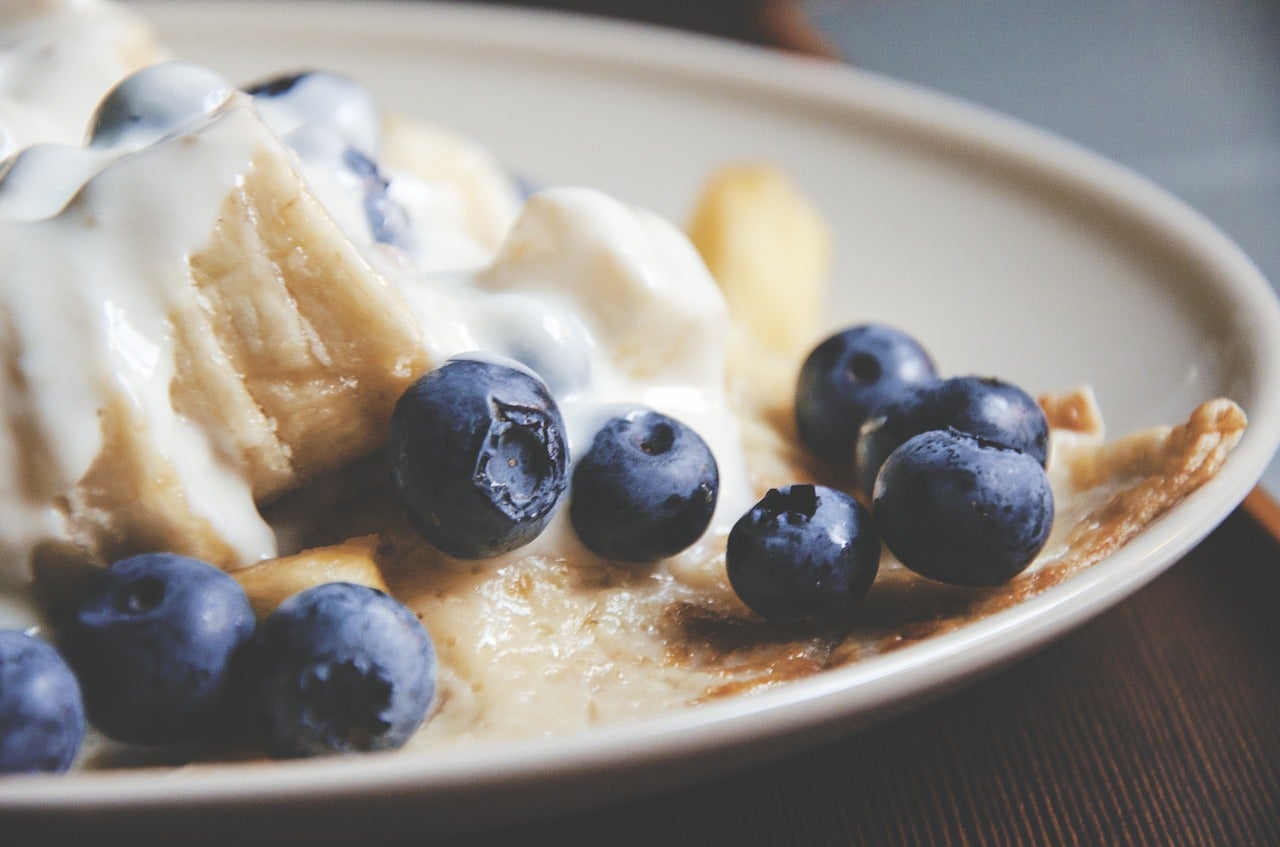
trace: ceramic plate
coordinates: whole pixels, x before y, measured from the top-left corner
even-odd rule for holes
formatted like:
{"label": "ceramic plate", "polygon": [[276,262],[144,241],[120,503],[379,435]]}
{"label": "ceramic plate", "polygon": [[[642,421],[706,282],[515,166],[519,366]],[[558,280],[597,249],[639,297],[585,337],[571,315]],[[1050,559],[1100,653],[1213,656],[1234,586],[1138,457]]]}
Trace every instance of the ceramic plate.
{"label": "ceramic plate", "polygon": [[848,732],[1015,658],[1100,612],[1151,579],[1210,531],[1249,492],[1280,440],[1280,310],[1265,280],[1228,240],[1188,208],[1133,174],[1032,128],[936,95],[842,67],[659,30],[558,16],[432,4],[151,3],[142,6],[176,53],[244,81],[284,69],[324,65],[369,82],[389,106],[481,138],[516,172],[537,182],[589,184],[682,220],[708,171],[729,160],[766,160],[784,165],[829,218],[838,241],[830,325],[873,319],[899,324],[924,340],[948,373],[996,373],[1037,392],[1088,382],[1094,385],[1113,433],[1181,419],[1201,400],[1228,395],[1246,408],[1251,427],[1219,475],[1114,556],[1024,604],[927,642],[761,693],[569,737],[459,751],[12,780],[0,785],[0,813],[52,835],[62,830],[223,835],[433,833],[470,829],[699,779]]}

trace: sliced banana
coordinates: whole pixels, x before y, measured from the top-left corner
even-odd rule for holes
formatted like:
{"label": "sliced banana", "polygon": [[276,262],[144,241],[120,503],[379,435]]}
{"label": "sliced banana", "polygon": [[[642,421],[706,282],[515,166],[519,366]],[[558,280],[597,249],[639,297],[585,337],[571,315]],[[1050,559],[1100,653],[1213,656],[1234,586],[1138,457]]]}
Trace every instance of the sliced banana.
{"label": "sliced banana", "polygon": [[273,559],[236,571],[232,574],[245,590],[258,617],[267,616],[287,598],[306,589],[330,582],[349,582],[389,592],[377,562],[377,536],[363,536],[336,545],[310,549],[294,555]]}
{"label": "sliced banana", "polygon": [[831,235],[824,219],[781,168],[762,164],[743,164],[724,167],[712,175],[698,200],[687,233],[723,291],[735,321],[748,327],[755,338],[776,351],[791,352],[810,341],[819,315],[829,275],[831,256]]}
{"label": "sliced banana", "polygon": [[[6,366],[0,375],[0,487],[19,496],[5,498],[0,550],[16,561],[85,559],[100,564],[134,553],[161,550],[194,556],[231,569],[275,555],[274,535],[256,510],[260,504],[375,449],[382,442],[395,399],[428,365],[419,327],[394,288],[370,266],[304,184],[289,153],[261,122],[246,97],[237,95],[196,129],[108,163],[55,216],[0,224],[0,353]],[[60,250],[69,229],[75,232],[76,251]]]}

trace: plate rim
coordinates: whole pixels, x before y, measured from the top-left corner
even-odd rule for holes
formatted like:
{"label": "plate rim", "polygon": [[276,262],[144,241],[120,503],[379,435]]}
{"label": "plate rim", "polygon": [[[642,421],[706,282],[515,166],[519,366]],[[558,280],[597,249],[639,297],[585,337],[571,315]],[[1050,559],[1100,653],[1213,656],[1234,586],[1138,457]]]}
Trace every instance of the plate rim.
{"label": "plate rim", "polygon": [[[582,63],[604,62],[631,73],[677,72],[710,83],[763,90],[769,98],[842,109],[964,145],[968,152],[1110,205],[1151,231],[1173,235],[1181,257],[1196,257],[1221,277],[1213,290],[1229,292],[1238,306],[1236,319],[1251,327],[1249,349],[1259,385],[1246,434],[1220,473],[1113,555],[1042,594],[944,635],[756,694],[553,738],[487,744],[430,758],[422,752],[282,762],[206,764],[184,769],[145,769],[7,778],[0,784],[0,810],[42,813],[92,809],[133,815],[159,809],[215,809],[231,802],[269,802],[273,807],[330,801],[372,792],[418,797],[469,782],[491,787],[529,780],[544,782],[595,772],[626,780],[619,768],[653,766],[724,750],[753,748],[757,759],[786,737],[849,727],[876,712],[993,670],[1102,612],[1162,572],[1221,522],[1257,482],[1280,440],[1280,387],[1280,358],[1280,303],[1259,270],[1230,239],[1191,208],[1156,185],[1088,150],[1013,118],[915,86],[835,63],[643,24],[538,10],[451,5],[282,0],[256,3],[215,0],[128,3],[156,22],[194,14],[215,24],[248,15],[294,17],[305,7],[310,26],[341,29],[395,26],[439,38],[462,34],[499,52],[519,51]],[[1022,639],[1012,648],[1000,640],[1012,633]]]}

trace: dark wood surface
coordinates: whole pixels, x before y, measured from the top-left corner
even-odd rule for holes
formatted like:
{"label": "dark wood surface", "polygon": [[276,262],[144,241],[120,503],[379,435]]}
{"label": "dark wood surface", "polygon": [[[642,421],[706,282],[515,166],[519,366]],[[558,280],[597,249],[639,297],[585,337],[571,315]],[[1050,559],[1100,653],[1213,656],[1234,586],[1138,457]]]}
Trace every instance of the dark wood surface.
{"label": "dark wood surface", "polygon": [[[1018,664],[941,701],[822,749],[691,789],[452,843],[462,844],[653,845],[765,844],[974,845],[1280,845],[1280,507],[1259,491],[1182,561],[1126,602]],[[543,0],[525,5],[600,12],[821,54],[824,44],[786,2],[628,2],[624,0]]]}

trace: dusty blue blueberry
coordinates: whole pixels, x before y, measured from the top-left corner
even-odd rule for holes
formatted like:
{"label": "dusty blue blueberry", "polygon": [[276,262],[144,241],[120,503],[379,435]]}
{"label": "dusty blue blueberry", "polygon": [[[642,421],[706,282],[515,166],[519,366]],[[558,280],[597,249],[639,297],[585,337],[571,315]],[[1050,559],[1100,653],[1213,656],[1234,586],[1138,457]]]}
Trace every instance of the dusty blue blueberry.
{"label": "dusty blue blueberry", "polygon": [[83,741],[85,730],[85,712],[76,677],[55,649],[38,638],[16,631],[0,631],[0,774],[63,772],[69,768]]}
{"label": "dusty blue blueberry", "polygon": [[575,465],[571,485],[570,518],[578,536],[587,547],[601,556],[625,562],[643,562],[674,555],[694,543],[705,531],[714,512],[719,490],[718,468],[714,457],[704,440],[684,423],[652,410],[642,409],[609,420],[597,433],[587,453]]}
{"label": "dusty blue blueberry", "polygon": [[1047,460],[1049,429],[1046,417],[1034,399],[1020,388],[999,379],[963,376],[908,387],[877,409],[862,426],[856,449],[857,480],[860,488],[869,495],[880,467],[890,453],[913,436],[926,431],[953,428],[1026,453],[1043,466]]}
{"label": "dusty blue blueberry", "polygon": [[934,379],[936,372],[932,360],[920,344],[901,330],[878,324],[868,324],[849,328],[826,339],[809,354],[800,371],[795,401],[795,413],[801,442],[815,455],[841,468],[850,468],[859,427],[871,412],[906,386]]}
{"label": "dusty blue blueberry", "polygon": [[915,436],[893,452],[884,464],[874,486],[874,514],[885,543],[905,566],[930,579],[965,586],[1001,585],[1025,569],[1044,546],[1053,524],[1054,499],[1045,470],[1031,455],[954,430],[934,430]]}
{"label": "dusty blue blueberry", "polygon": [[280,758],[399,749],[424,721],[434,696],[436,685],[436,660],[432,641],[414,613],[381,591],[348,583],[328,583],[290,597],[262,622],[248,655],[246,676],[249,708],[268,752]]}
{"label": "dusty blue blueberry", "polygon": [[515,362],[483,358],[457,357],[415,381],[398,401],[392,416],[388,444],[393,484],[399,499],[418,531],[440,550],[461,558],[488,558],[521,547],[536,538],[546,526],[567,483],[567,447],[561,413],[542,380]]}
{"label": "dusty blue blueberry", "polygon": [[207,736],[224,726],[233,697],[235,662],[240,648],[252,636],[256,621],[244,591],[234,579],[211,564],[174,554],[154,553],[122,559],[105,570],[60,626],[59,643],[81,682],[90,720],[106,735],[130,743],[159,744],[185,741]]}
{"label": "dusty blue blueberry", "polygon": [[856,500],[840,491],[821,486],[798,484],[771,490],[735,524],[730,533],[725,554],[728,577],[737,596],[755,612],[768,619],[789,622],[837,621],[848,616],[868,591],[879,568],[880,542],[871,515]]}

